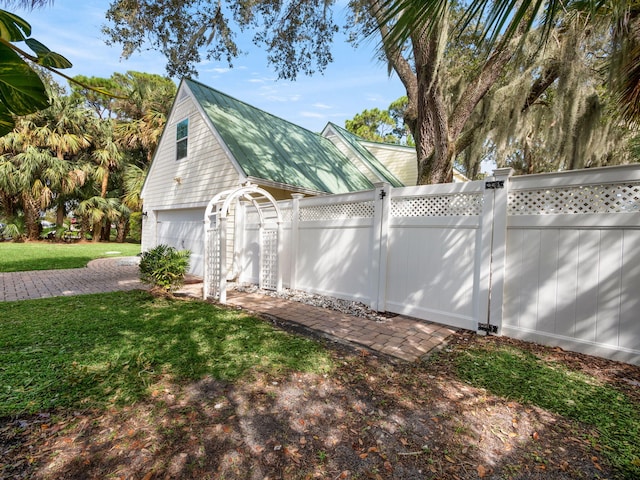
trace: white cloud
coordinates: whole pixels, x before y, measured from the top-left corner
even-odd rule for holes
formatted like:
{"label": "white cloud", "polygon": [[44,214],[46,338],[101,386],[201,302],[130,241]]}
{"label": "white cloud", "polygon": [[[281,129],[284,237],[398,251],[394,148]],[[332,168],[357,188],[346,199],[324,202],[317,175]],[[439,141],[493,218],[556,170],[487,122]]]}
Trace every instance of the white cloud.
{"label": "white cloud", "polygon": [[261,87],[258,93],[258,95],[267,101],[272,102],[284,103],[285,102],[297,102],[303,97],[298,93],[287,93],[287,88],[279,88],[279,86],[270,85],[266,85]]}
{"label": "white cloud", "polygon": [[378,94],[369,94],[366,99],[370,102],[372,103],[379,104],[384,102],[385,101],[384,97]]}
{"label": "white cloud", "polygon": [[316,103],[312,104],[313,107],[321,109],[332,109],[333,107],[329,105],[321,103]]}
{"label": "white cloud", "polygon": [[298,114],[302,117],[309,118],[324,119],[328,116],[327,115],[316,112],[303,111]]}
{"label": "white cloud", "polygon": [[268,94],[269,95],[264,95],[265,99],[269,101],[276,102],[296,102],[300,100],[301,99],[301,95],[297,94],[290,95],[286,95]]}

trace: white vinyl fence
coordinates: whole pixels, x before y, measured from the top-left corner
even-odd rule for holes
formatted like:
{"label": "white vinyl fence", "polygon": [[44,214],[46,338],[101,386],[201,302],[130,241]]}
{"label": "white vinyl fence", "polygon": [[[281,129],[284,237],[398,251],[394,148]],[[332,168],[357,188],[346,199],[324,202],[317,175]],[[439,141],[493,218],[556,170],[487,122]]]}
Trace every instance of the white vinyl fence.
{"label": "white vinyl fence", "polygon": [[[510,178],[510,169],[495,170],[494,176],[483,181],[441,185],[395,188],[379,183],[374,190],[352,194],[293,199],[279,204],[283,217],[281,245],[278,266],[283,286],[366,303],[376,310],[400,313],[457,327],[505,335],[640,364],[640,165]],[[240,270],[239,281],[258,283],[260,253],[256,219],[249,212],[239,215],[237,253]]]}

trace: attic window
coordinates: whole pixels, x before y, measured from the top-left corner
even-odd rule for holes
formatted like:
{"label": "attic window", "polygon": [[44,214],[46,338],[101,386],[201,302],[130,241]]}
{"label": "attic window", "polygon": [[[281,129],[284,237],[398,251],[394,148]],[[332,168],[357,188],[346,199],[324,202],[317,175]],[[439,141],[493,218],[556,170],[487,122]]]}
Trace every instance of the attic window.
{"label": "attic window", "polygon": [[178,122],[176,132],[177,132],[176,141],[177,141],[176,148],[176,160],[179,160],[187,156],[188,136],[188,118]]}

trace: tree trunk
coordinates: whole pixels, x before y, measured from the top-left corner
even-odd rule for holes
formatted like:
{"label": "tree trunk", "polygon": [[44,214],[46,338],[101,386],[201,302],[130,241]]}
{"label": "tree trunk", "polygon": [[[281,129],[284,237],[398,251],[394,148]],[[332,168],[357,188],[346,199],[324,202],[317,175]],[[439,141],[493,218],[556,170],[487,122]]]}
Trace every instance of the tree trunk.
{"label": "tree trunk", "polygon": [[5,216],[8,218],[13,218],[15,215],[15,199],[13,196],[6,193],[0,190],[0,206],[4,212]]}
{"label": "tree trunk", "polygon": [[440,63],[438,56],[439,43],[441,39],[439,28],[434,28],[429,35],[421,34],[412,38],[416,68],[417,84],[417,115],[414,136],[416,141],[417,163],[418,170],[417,183],[422,184],[442,183],[450,181],[452,177],[452,165],[450,153],[448,127],[448,117],[442,93],[441,78],[439,73]]}
{"label": "tree trunk", "polygon": [[39,209],[37,202],[29,193],[23,193],[23,203],[25,223],[26,233],[27,239],[30,240],[35,241],[39,239]]}
{"label": "tree trunk", "polygon": [[59,228],[63,226],[64,225],[65,211],[64,203],[59,203],[56,209],[56,226]]}
{"label": "tree trunk", "polygon": [[[422,31],[414,31],[410,39],[412,46],[414,69],[402,55],[403,50],[392,44],[387,34],[388,29],[384,21],[389,14],[385,10],[387,4],[374,0],[369,0],[371,14],[377,22],[381,34],[385,56],[407,90],[408,106],[404,120],[415,138],[418,167],[417,184],[449,182],[453,180],[453,162],[460,146],[469,147],[474,132],[465,131],[470,118],[477,105],[496,82],[513,56],[514,48],[522,32],[520,28],[510,43],[500,42],[483,66],[469,82],[456,105],[448,108],[442,80],[444,73],[438,70],[446,67],[437,54],[442,42],[446,42],[447,17],[443,18],[441,23],[430,29],[426,25]],[[551,68],[529,98],[533,102],[549,84],[555,73]]]}
{"label": "tree trunk", "polygon": [[111,222],[107,220],[105,224],[103,225],[101,233],[101,241],[105,241],[106,242],[110,241],[111,231]]}
{"label": "tree trunk", "polygon": [[103,221],[98,221],[93,224],[92,231],[92,242],[96,243],[100,241],[101,240],[102,222]]}
{"label": "tree trunk", "polygon": [[118,243],[124,243],[125,240],[128,233],[129,227],[129,222],[127,218],[120,217],[116,226],[117,230],[116,241]]}
{"label": "tree trunk", "polygon": [[101,196],[102,198],[106,198],[108,186],[109,176],[109,172],[108,168],[105,168],[105,173],[103,176],[101,184]]}
{"label": "tree trunk", "polygon": [[65,210],[64,202],[57,205],[56,212],[56,237],[59,241],[62,237],[63,233],[64,220],[66,211]]}

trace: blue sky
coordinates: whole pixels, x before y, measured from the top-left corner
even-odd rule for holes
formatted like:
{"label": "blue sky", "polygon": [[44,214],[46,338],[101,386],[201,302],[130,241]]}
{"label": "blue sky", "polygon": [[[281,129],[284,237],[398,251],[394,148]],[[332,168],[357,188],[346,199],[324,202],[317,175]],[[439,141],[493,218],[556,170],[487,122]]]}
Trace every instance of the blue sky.
{"label": "blue sky", "polygon": [[[313,131],[320,131],[328,121],[343,125],[345,121],[365,109],[377,108],[386,109],[392,101],[405,94],[402,84],[396,76],[388,77],[386,65],[374,59],[375,42],[371,41],[356,50],[339,35],[333,47],[334,61],[322,75],[318,74],[312,77],[300,76],[295,82],[276,80],[276,75],[267,64],[265,52],[252,45],[248,38],[244,43],[239,39],[243,49],[250,52],[234,61],[234,68],[230,70],[226,63],[201,63],[197,68],[199,81],[248,103]],[[53,5],[32,11],[14,10],[32,25],[32,37],[70,60],[74,66],[64,72],[72,76],[79,74],[90,76],[109,77],[113,73],[131,70],[165,75],[165,61],[161,55],[152,51],[134,54],[130,59],[121,62],[119,46],[107,47],[100,29],[105,22],[104,16],[109,4],[109,0],[54,0]]]}

